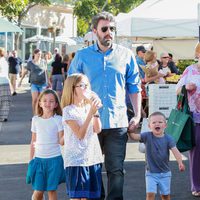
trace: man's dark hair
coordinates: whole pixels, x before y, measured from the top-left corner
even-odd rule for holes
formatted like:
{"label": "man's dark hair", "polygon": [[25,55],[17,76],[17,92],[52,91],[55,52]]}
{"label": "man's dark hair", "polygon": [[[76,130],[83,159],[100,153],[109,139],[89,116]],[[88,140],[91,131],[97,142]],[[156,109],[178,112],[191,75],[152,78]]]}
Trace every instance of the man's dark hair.
{"label": "man's dark hair", "polygon": [[96,29],[100,20],[107,20],[111,22],[115,22],[114,16],[110,13],[108,12],[102,11],[104,12],[99,13],[95,16],[93,17],[92,22],[92,29]]}
{"label": "man's dark hair", "polygon": [[173,58],[173,55],[170,53],[167,54],[172,58]]}

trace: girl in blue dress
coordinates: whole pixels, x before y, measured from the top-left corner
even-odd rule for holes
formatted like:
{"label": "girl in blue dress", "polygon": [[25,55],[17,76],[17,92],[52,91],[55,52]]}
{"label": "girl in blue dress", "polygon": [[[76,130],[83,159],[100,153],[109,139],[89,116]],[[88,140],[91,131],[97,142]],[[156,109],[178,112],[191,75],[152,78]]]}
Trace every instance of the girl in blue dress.
{"label": "girl in blue dress", "polygon": [[32,137],[30,147],[30,161],[29,163],[26,182],[32,184],[32,188],[34,191],[32,196],[32,200],[42,200],[45,191],[49,192],[48,193],[49,200],[57,200],[57,193],[56,191],[59,184],[65,181],[65,176],[63,160],[61,152],[60,144],[63,144],[63,138],[62,113],[61,108],[59,103],[59,99],[55,91],[48,89],[40,94],[36,107],[37,108],[36,112],[38,114],[32,118],[32,127],[31,125]]}
{"label": "girl in blue dress", "polygon": [[101,177],[101,164],[103,161],[102,154],[100,146],[97,135],[101,130],[101,124],[100,119],[98,114],[98,110],[101,106],[101,102],[97,95],[87,96],[90,85],[88,79],[85,75],[81,74],[74,74],[67,77],[64,86],[62,98],[61,102],[63,109],[64,137],[64,161],[66,176],[66,181],[67,193],[71,199],[82,200],[99,198],[101,193],[101,186],[102,182]]}

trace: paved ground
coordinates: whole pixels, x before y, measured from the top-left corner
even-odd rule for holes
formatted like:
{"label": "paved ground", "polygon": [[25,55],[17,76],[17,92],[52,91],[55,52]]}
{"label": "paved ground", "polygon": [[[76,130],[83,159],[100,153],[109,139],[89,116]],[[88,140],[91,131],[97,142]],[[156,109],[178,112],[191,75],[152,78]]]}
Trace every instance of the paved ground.
{"label": "paved ground", "polygon": [[[29,88],[27,84],[22,85],[23,87],[18,92],[17,96],[12,97],[12,104],[9,115],[8,122],[0,123],[0,200],[29,200],[32,193],[31,186],[25,184],[25,177],[29,155],[29,145],[31,133],[30,134],[31,116],[31,98]],[[138,144],[133,142],[129,142],[127,147],[127,153],[125,165],[126,175],[125,174],[124,197],[125,200],[145,200],[145,192],[144,169],[144,154],[138,152]],[[177,164],[172,157],[170,163],[173,175],[172,182],[172,191],[171,200],[189,200],[198,199],[191,197],[188,170],[187,152],[184,156],[186,167],[186,171],[181,174],[178,170]],[[68,199],[65,193],[65,185],[63,184],[59,186],[58,195],[58,199],[61,200]],[[105,183],[106,177],[105,172],[103,172],[103,178]],[[159,200],[159,197],[155,198]]]}

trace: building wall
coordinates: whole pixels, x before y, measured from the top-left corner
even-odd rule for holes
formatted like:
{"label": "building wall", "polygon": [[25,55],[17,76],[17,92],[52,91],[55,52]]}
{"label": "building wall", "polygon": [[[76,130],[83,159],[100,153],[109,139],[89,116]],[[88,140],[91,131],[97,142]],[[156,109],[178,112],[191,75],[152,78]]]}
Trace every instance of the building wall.
{"label": "building wall", "polygon": [[[27,15],[25,19],[22,21],[22,25],[24,32],[21,39],[22,43],[21,44],[21,57],[25,60],[27,59],[27,55],[32,53],[30,52],[38,45],[34,43],[25,43],[24,41],[27,37],[31,37],[35,35],[35,34],[48,36],[52,37],[51,33],[47,32],[47,29],[53,25],[60,29],[60,31],[59,35],[63,35],[69,37],[76,37],[77,35],[77,20],[73,15],[73,7],[64,5],[53,5],[49,6],[36,6],[31,9],[30,10]],[[51,50],[52,52],[52,44],[50,44],[46,50]],[[30,35],[30,31],[32,28],[33,30],[31,33],[33,35]],[[46,34],[45,32],[44,34],[45,30],[46,28]]]}
{"label": "building wall", "polygon": [[63,34],[67,36],[68,37],[76,37],[77,35],[77,22],[76,18],[73,17],[73,9],[72,7],[53,5],[49,6],[36,6],[31,9],[28,13],[26,18],[22,21],[22,26],[27,27],[36,27],[47,28],[53,24],[51,23],[55,23],[57,27],[61,28],[61,34]]}

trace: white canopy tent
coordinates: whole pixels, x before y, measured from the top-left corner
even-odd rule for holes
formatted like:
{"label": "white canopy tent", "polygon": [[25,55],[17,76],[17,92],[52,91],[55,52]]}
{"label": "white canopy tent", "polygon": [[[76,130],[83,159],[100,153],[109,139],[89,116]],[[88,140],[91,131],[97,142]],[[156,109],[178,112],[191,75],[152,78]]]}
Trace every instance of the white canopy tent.
{"label": "white canopy tent", "polygon": [[61,50],[61,45],[65,45],[65,53],[68,54],[73,53],[71,52],[76,52],[77,50],[82,48],[84,44],[83,43],[81,40],[82,39],[75,38],[77,39],[73,38],[70,38],[66,36],[62,35],[63,36],[58,36],[55,38],[55,42],[59,44],[60,47],[59,47]]}
{"label": "white canopy tent", "polygon": [[[147,38],[153,41],[154,50],[160,54],[158,47],[163,51],[171,52],[176,55],[177,58],[193,58],[194,46],[198,40],[199,31],[198,30],[198,3],[200,3],[200,0],[146,0],[141,5],[134,9],[130,12],[126,14],[121,13],[116,17],[117,27],[117,36],[122,37],[131,37],[137,40],[147,40]],[[171,46],[167,48],[169,49],[160,48],[159,45],[163,41],[164,46],[169,42]],[[177,45],[182,45],[179,50],[175,49]],[[187,44],[187,49],[183,46]],[[179,41],[179,44],[176,42]]]}
{"label": "white canopy tent", "polygon": [[64,35],[55,37],[55,42],[57,43],[61,43],[65,44],[69,46],[74,45],[76,45],[77,42],[74,40],[66,36],[62,36]]}
{"label": "white canopy tent", "polygon": [[[8,39],[7,34],[9,32],[14,33],[18,32],[20,33],[24,32],[20,29],[21,28],[17,26],[5,19],[1,17],[0,18],[0,31],[1,33],[5,33],[5,43],[4,41],[5,47],[6,52],[7,50],[7,37]],[[14,41],[12,42],[13,44],[13,50],[14,48]]]}
{"label": "white canopy tent", "polygon": [[46,36],[40,35],[37,35],[24,39],[24,42],[41,42],[42,41],[51,42],[54,40],[51,38]]}
{"label": "white canopy tent", "polygon": [[0,32],[18,32],[22,33],[23,31],[17,26],[13,24],[7,20],[3,18],[0,17]]}
{"label": "white canopy tent", "polygon": [[[63,35],[62,35],[60,36],[55,37],[55,42],[59,48],[60,49],[62,49],[62,45],[66,45],[65,53],[67,53],[76,52],[78,48],[79,49],[83,47],[83,43],[79,43],[80,39],[77,39],[77,42],[75,38],[73,39]],[[53,38],[41,35],[36,35],[29,38],[24,39],[23,41],[26,43],[30,42],[31,43],[36,43],[37,48],[39,48],[43,51],[46,51],[50,49],[49,45],[52,43],[53,43]]]}
{"label": "white canopy tent", "polygon": [[34,36],[27,38],[23,40],[26,43],[34,43],[36,44],[36,48],[40,48],[43,51],[48,51],[50,49],[50,45],[49,47],[50,43],[54,42],[53,41],[53,39],[49,37],[41,35],[34,35]]}

